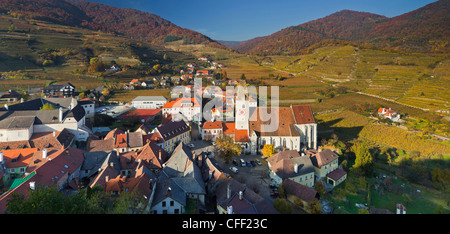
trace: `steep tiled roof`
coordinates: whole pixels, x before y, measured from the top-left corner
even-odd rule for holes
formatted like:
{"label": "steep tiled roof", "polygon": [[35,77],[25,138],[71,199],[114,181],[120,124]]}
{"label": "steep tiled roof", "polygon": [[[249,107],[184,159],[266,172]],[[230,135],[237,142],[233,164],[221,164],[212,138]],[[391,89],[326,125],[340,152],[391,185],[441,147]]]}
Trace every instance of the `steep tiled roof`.
{"label": "steep tiled roof", "polygon": [[[271,164],[270,169],[277,174],[280,178],[284,179],[306,174],[314,172],[314,169],[311,161],[309,157],[305,156],[306,157],[301,157],[297,151],[293,150],[286,151],[282,151],[274,155],[267,160]],[[295,167],[297,164],[297,174],[295,171]]]}
{"label": "steep tiled roof", "polygon": [[161,137],[166,141],[171,139],[177,136],[186,132],[190,131],[190,129],[188,125],[183,121],[176,121],[174,122],[170,122],[162,126],[159,126],[156,128],[160,134]]}
{"label": "steep tiled roof", "polygon": [[26,141],[16,141],[4,142],[0,142],[0,150],[20,149],[28,148],[32,148],[29,142],[30,141],[24,140]]}
{"label": "steep tiled roof", "polygon": [[68,147],[74,138],[74,135],[67,130],[68,129],[64,129],[61,131],[53,132],[49,132],[35,133],[31,136],[30,141],[31,146],[37,148],[41,149],[48,148],[53,148],[60,149],[66,147]]}
{"label": "steep tiled roof", "polygon": [[220,121],[213,121],[215,122],[210,121],[206,121],[203,125],[202,129],[222,129],[222,122]]}
{"label": "steep tiled roof", "polygon": [[114,149],[115,143],[115,138],[107,138],[109,139],[100,140],[96,140],[90,139],[87,144],[86,150],[90,152],[97,151],[111,151]]}
{"label": "steep tiled roof", "polygon": [[34,153],[39,149],[36,148],[26,148],[28,149],[23,149],[7,150],[1,151],[3,154],[3,158],[6,163],[8,168],[26,167],[29,163],[32,158]]}
{"label": "steep tiled roof", "polygon": [[[258,214],[278,214],[279,212],[274,209],[273,206],[262,197],[244,185],[232,178],[230,178],[220,185],[215,192],[217,204],[226,210],[228,205],[233,205],[233,213],[238,214],[254,214],[255,212]],[[243,198],[245,198],[244,202],[237,202],[234,200],[235,196],[239,199],[238,195],[241,190],[243,193]],[[228,193],[228,188],[230,190]]]}
{"label": "steep tiled roof", "polygon": [[169,156],[166,151],[157,145],[153,142],[149,142],[143,146],[138,152],[137,150],[136,160],[141,160],[145,161],[149,164],[151,168],[162,168],[162,164],[167,161],[167,160]]}
{"label": "steep tiled roof", "polygon": [[343,177],[346,173],[345,171],[339,168],[337,168],[337,169],[333,171],[328,174],[327,173],[327,177],[328,177],[334,180],[335,181],[336,181]]}
{"label": "steep tiled roof", "polygon": [[294,106],[291,106],[292,110],[294,114],[295,118],[297,124],[302,124],[315,123],[315,121],[313,113],[310,106],[308,105],[298,105]]}
{"label": "steep tiled roof", "polygon": [[310,157],[313,164],[315,166],[319,168],[330,163],[339,157],[334,153],[334,152],[329,149],[327,149],[313,155]]}
{"label": "steep tiled roof", "polygon": [[245,129],[241,130],[235,130],[235,142],[250,142],[249,136],[248,135],[248,131]]}
{"label": "steep tiled roof", "polygon": [[116,137],[115,142],[115,146],[113,147],[118,148],[128,147],[128,138],[126,133],[122,133],[124,134],[117,134]]}
{"label": "steep tiled roof", "polygon": [[309,202],[318,197],[318,196],[317,192],[313,189],[306,186],[293,181],[289,179],[285,180],[282,185],[286,194],[291,194],[298,197],[304,201]]}
{"label": "steep tiled roof", "polygon": [[[260,110],[262,110],[262,113],[266,113],[271,114],[271,108],[265,107],[257,107],[250,117],[249,125],[250,129],[250,133],[255,132],[261,136],[299,136],[298,131],[292,129],[290,125],[296,124],[296,122],[291,108],[287,107],[273,107],[275,111],[278,111],[278,115],[274,114],[274,118],[266,121],[263,121],[260,115]],[[274,129],[269,129],[268,125],[272,123],[271,121],[278,121],[278,126]]]}
{"label": "steep tiled roof", "polygon": [[236,129],[235,126],[235,122],[231,122],[229,123],[222,123],[223,133],[223,134],[228,135],[235,134]]}

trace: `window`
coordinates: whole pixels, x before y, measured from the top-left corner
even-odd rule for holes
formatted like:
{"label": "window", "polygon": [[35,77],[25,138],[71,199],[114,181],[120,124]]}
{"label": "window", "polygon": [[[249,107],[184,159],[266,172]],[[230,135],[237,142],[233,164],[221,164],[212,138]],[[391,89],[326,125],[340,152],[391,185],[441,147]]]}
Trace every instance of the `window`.
{"label": "window", "polygon": [[174,206],[174,201],[170,201],[170,206]]}
{"label": "window", "polygon": [[166,202],[164,200],[162,203],[162,207],[166,207]]}
{"label": "window", "polygon": [[179,209],[175,209],[174,212],[174,214],[179,214]]}

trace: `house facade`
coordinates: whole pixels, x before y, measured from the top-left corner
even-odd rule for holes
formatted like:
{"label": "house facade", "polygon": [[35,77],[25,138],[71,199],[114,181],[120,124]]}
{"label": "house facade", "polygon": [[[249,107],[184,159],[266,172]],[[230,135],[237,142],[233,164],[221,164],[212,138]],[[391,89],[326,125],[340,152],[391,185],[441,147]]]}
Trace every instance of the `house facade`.
{"label": "house facade", "polygon": [[137,109],[157,109],[161,108],[167,103],[167,99],[165,97],[161,96],[138,96],[132,100],[132,106]]}
{"label": "house facade", "polygon": [[161,126],[156,127],[152,132],[152,134],[157,134],[161,142],[157,145],[160,145],[163,149],[169,153],[173,152],[175,148],[182,142],[182,143],[186,144],[191,141],[190,131],[190,127],[183,121],[173,121]]}
{"label": "house facade", "polygon": [[201,113],[201,107],[199,103],[197,102],[196,98],[178,98],[177,100],[168,102],[161,108],[163,108],[162,113],[163,115],[168,114],[175,115],[179,113],[180,113],[184,116],[190,121],[198,122],[200,121]]}
{"label": "house facade", "polygon": [[267,160],[270,171],[269,176],[276,184],[280,184],[284,181],[288,179],[308,187],[313,187],[315,181],[314,172],[315,172],[311,161],[308,156],[302,156],[295,150],[290,150],[288,151],[282,151],[274,155]]}
{"label": "house facade", "polygon": [[52,95],[68,97],[73,97],[75,93],[75,89],[76,87],[70,83],[65,84],[67,85],[50,85],[46,87],[44,87],[42,91],[46,96]]}
{"label": "house facade", "polygon": [[[0,141],[16,141],[29,140],[33,133],[51,132],[60,131],[66,129],[72,133],[77,141],[84,141],[92,134],[92,130],[86,126],[86,113],[83,107],[73,98],[51,98],[47,99],[36,99],[26,102],[0,108]],[[53,108],[48,110],[42,109],[43,105],[49,103]]]}

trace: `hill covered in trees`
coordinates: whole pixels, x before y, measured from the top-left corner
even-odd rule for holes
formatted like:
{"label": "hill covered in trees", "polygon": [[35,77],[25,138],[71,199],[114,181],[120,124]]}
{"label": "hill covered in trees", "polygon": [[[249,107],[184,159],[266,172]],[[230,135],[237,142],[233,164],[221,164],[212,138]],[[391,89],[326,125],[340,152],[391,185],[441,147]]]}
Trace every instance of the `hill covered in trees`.
{"label": "hill covered in trees", "polygon": [[198,44],[203,43],[215,47],[224,47],[210,38],[204,35],[194,31],[180,27],[154,14],[149,13],[127,8],[119,8],[92,2],[82,1],[72,2],[61,0],[0,0],[0,12],[7,12],[17,17],[47,21],[63,25],[79,27],[110,33],[114,33],[131,37],[136,40],[141,40],[157,44],[161,44],[167,41],[166,38],[182,40],[187,44]]}
{"label": "hill covered in trees", "polygon": [[237,48],[238,51],[245,53],[266,55],[273,54],[299,54],[304,53],[307,48],[323,41],[337,40],[341,40],[359,44],[363,46],[374,48],[407,52],[449,52],[448,38],[450,37],[450,31],[448,25],[450,18],[450,0],[442,0],[427,5],[421,8],[399,16],[391,18],[370,13],[347,10],[340,11],[325,17],[295,26],[288,27],[268,36],[255,38],[241,43]]}

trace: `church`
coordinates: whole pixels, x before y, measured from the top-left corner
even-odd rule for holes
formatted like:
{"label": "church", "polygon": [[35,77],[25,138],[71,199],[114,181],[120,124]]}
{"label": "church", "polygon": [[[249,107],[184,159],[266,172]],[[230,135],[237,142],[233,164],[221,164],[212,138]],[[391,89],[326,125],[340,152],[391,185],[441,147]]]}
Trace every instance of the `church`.
{"label": "church", "polygon": [[[245,152],[249,152],[253,154],[260,153],[265,144],[272,144],[276,151],[291,150],[302,151],[308,149],[317,149],[317,126],[310,106],[304,105],[299,105],[287,107],[263,107],[249,108],[249,118],[246,118],[245,111],[245,105],[240,105],[236,100],[236,130],[247,130],[250,141],[243,147]],[[268,114],[272,117],[267,120],[261,116],[267,117]],[[275,111],[272,116],[270,111]]]}

